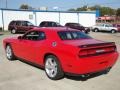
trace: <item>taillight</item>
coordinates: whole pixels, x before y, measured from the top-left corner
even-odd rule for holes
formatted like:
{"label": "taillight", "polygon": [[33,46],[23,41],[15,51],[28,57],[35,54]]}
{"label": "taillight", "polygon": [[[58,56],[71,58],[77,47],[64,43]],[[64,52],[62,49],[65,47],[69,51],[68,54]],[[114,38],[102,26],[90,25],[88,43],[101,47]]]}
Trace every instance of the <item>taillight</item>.
{"label": "taillight", "polygon": [[112,52],[116,51],[116,47],[114,46],[110,47],[106,47],[98,48],[84,49],[83,49],[79,51],[79,55],[80,57],[94,55],[98,55]]}
{"label": "taillight", "polygon": [[79,54],[79,56],[86,56],[87,55],[87,51],[80,51]]}

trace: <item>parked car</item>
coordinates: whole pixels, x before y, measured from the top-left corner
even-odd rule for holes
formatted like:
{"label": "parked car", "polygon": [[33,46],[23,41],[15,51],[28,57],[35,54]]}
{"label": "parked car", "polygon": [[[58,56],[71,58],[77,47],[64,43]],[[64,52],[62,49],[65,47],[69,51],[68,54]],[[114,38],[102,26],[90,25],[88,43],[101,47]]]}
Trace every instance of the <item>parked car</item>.
{"label": "parked car", "polygon": [[61,27],[63,26],[58,23],[53,21],[42,21],[39,25],[39,27]]}
{"label": "parked car", "polygon": [[114,24],[112,25],[118,29],[118,32],[120,32],[120,24]]}
{"label": "parked car", "polygon": [[15,21],[11,21],[8,26],[8,30],[13,34],[14,34],[18,32],[25,32],[34,28],[35,27],[31,22],[27,21],[17,20],[13,20]]}
{"label": "parked car", "polygon": [[102,23],[104,24],[98,24],[94,26],[91,27],[91,28],[93,32],[104,31],[108,31],[112,33],[116,33],[118,30],[115,26],[114,28],[112,24],[108,24]]}
{"label": "parked car", "polygon": [[22,36],[15,37],[3,39],[5,40],[3,41],[6,54],[8,60],[14,60],[17,58],[33,64],[44,68],[46,73],[46,74],[50,79],[55,80],[62,78],[65,75],[63,74],[74,75],[88,75],[92,73],[105,71],[109,71],[111,67],[112,68],[116,61],[118,57],[118,53],[116,49],[116,46],[114,42],[106,42],[98,40],[92,38],[86,34],[80,31],[66,28],[37,28],[39,29],[34,29],[30,31],[29,31]]}
{"label": "parked car", "polygon": [[66,23],[65,26],[73,29],[77,29],[83,32],[88,33],[90,32],[90,28],[86,27],[83,26],[78,23]]}

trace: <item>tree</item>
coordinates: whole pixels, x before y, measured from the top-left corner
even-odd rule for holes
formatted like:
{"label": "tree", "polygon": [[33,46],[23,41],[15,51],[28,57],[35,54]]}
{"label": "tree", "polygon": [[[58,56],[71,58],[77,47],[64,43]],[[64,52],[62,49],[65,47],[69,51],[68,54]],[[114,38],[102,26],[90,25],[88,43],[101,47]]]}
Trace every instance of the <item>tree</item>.
{"label": "tree", "polygon": [[[76,11],[81,11],[94,10],[99,10],[100,12],[100,16],[109,15],[109,16],[114,15],[115,15],[116,11],[116,10],[109,7],[102,7],[99,5],[97,5],[89,7],[86,5],[85,6],[77,8],[78,9],[74,9]],[[74,11],[73,10],[73,9],[69,9],[70,10]],[[118,12],[119,13],[119,9]],[[117,14],[119,15],[120,15],[120,14]]]}
{"label": "tree", "polygon": [[119,7],[116,11],[116,20],[119,21],[120,21],[120,9]]}
{"label": "tree", "polygon": [[86,11],[87,9],[87,5],[84,6],[76,9],[76,11]]}
{"label": "tree", "polygon": [[32,9],[32,7],[26,4],[22,4],[20,7],[20,9]]}
{"label": "tree", "polygon": [[115,15],[115,10],[109,7],[101,7],[100,10],[101,16],[107,15],[112,16],[110,15]]}
{"label": "tree", "polygon": [[67,11],[76,11],[76,9],[72,8]]}
{"label": "tree", "polygon": [[116,12],[116,16],[119,16],[120,18],[120,8],[118,8]]}

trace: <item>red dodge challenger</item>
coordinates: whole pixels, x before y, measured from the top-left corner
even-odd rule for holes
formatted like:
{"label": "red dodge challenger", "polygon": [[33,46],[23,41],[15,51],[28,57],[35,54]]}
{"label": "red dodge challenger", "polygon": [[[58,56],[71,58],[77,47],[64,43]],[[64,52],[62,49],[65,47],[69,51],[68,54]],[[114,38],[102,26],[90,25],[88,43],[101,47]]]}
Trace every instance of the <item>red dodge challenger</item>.
{"label": "red dodge challenger", "polygon": [[106,70],[110,70],[110,69],[115,63],[118,57],[118,53],[116,50],[116,46],[114,42],[106,42],[94,39],[87,35],[83,33],[78,30],[74,30],[69,28],[64,28],[60,27],[58,28],[37,28],[29,31],[22,36],[15,37],[11,38],[4,39],[3,44],[4,42],[4,46],[6,53],[6,55],[9,60],[15,60],[16,58],[22,60],[26,61],[35,65],[43,67],[45,70],[46,74],[50,79],[55,80],[62,78],[65,75],[63,74],[78,75],[85,75],[93,73],[100,72]]}

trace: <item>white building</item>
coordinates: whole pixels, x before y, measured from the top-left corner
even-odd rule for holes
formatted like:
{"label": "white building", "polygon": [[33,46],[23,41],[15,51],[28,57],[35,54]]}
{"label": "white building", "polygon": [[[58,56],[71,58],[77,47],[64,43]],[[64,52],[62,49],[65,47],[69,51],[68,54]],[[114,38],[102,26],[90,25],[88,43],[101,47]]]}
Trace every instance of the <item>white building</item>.
{"label": "white building", "polygon": [[60,23],[61,25],[65,25],[65,23],[69,22],[73,22],[82,24],[84,26],[90,26],[95,25],[96,19],[96,11],[89,11],[77,12],[61,11],[47,11],[31,10],[26,10],[10,9],[0,9],[0,28],[1,26],[4,30],[8,30],[8,26],[11,21],[14,20],[25,20],[29,21],[35,25],[39,26],[38,25],[41,23],[39,22],[46,21],[54,21]]}

